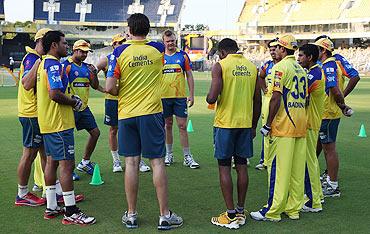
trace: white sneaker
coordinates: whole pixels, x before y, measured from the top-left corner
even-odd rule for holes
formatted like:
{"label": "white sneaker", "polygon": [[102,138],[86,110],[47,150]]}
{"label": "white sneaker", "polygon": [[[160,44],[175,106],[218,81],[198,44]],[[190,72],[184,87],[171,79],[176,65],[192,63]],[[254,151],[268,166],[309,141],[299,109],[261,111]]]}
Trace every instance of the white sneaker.
{"label": "white sneaker", "polygon": [[32,190],[32,191],[36,192],[40,192],[43,191],[43,187],[41,186],[36,185],[38,184],[34,184]]}
{"label": "white sneaker", "polygon": [[165,158],[165,165],[167,166],[171,166],[169,165],[173,164],[174,160],[174,157],[172,152],[170,153],[166,153]]}
{"label": "white sneaker", "polygon": [[250,217],[255,220],[258,221],[264,221],[279,222],[280,220],[281,219],[277,220],[279,219],[274,219],[266,218],[266,217],[262,215],[260,211],[255,211],[257,212],[250,212]]}
{"label": "white sneaker", "polygon": [[141,172],[149,172],[151,170],[149,166],[147,166],[143,160],[141,160],[139,166],[140,173]]}
{"label": "white sneaker", "polygon": [[194,160],[192,156],[193,155],[186,155],[185,154],[184,159],[183,165],[191,168],[192,169],[196,169],[200,167],[200,165],[195,161]]}
{"label": "white sneaker", "polygon": [[247,157],[247,166],[250,166],[250,161]]}
{"label": "white sneaker", "polygon": [[312,208],[305,205],[304,204],[301,211],[304,212],[311,212],[315,213],[323,211],[322,210],[322,208]]}
{"label": "white sneaker", "polygon": [[117,160],[113,162],[113,172],[122,172],[123,170],[121,166],[121,161]]}
{"label": "white sneaker", "polygon": [[260,163],[256,165],[255,168],[255,169],[259,170],[263,170],[266,169],[264,165],[262,164],[264,163]]}

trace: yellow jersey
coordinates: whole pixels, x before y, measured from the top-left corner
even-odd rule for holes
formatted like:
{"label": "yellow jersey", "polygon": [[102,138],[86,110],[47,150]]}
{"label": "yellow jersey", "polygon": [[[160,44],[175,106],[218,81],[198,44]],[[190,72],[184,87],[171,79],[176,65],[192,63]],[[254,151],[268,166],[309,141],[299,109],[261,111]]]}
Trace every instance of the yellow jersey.
{"label": "yellow jersey", "polygon": [[164,46],[163,44],[146,40],[129,40],[122,45],[116,48],[110,58],[109,63],[109,67],[107,77],[119,79],[118,110],[118,119],[124,119],[163,112],[162,111],[161,94],[161,81],[163,73],[164,53]]}
{"label": "yellow jersey", "polygon": [[164,59],[164,64],[162,84],[161,86],[162,92],[162,98],[182,98],[186,97],[186,84],[185,79],[186,81],[185,72],[187,71],[191,71],[191,63],[189,57],[184,51],[176,49],[178,50],[174,54],[170,55],[165,54]]}
{"label": "yellow jersey", "polygon": [[318,64],[317,64],[309,69],[308,74],[308,91],[309,97],[307,113],[308,119],[308,124],[307,128],[317,131],[319,130],[321,125],[324,108],[325,92],[325,80],[324,76],[323,71]]}
{"label": "yellow jersey", "polygon": [[324,113],[322,118],[325,119],[336,119],[341,117],[342,116],[342,112],[340,108],[338,106],[334,98],[334,97],[330,91],[330,88],[334,87],[338,87],[339,88],[341,92],[343,92],[344,82],[344,77],[342,76],[342,72],[336,61],[334,57],[331,57],[327,59],[322,63],[322,68],[324,72],[326,85],[325,86],[325,102],[324,107],[325,105]]}
{"label": "yellow jersey", "polygon": [[222,59],[219,63],[222,69],[222,75],[223,85],[221,93],[217,100],[216,111],[214,121],[214,126],[221,128],[252,128],[253,108],[253,100],[257,78],[258,71],[256,66],[241,54],[229,54],[226,58]]}
{"label": "yellow jersey", "polygon": [[71,106],[67,105],[63,105],[56,102],[50,99],[49,94],[49,89],[58,89],[69,96],[69,82],[65,75],[63,77],[63,70],[62,65],[57,58],[48,54],[41,62],[38,70],[37,81],[37,97],[38,115],[38,119],[40,130],[42,134],[58,132],[73,128],[75,127],[74,114]]}
{"label": "yellow jersey", "polygon": [[308,86],[307,75],[305,71],[296,61],[294,55],[288,55],[279,62],[272,68],[273,82],[273,92],[280,92],[282,95],[280,107],[271,125],[271,136],[288,137],[305,137],[307,129],[306,102],[306,99],[308,91]]}
{"label": "yellow jersey", "polygon": [[[19,82],[18,89],[18,116],[21,117],[37,117],[37,109],[36,90],[33,88],[27,91],[23,86],[21,82]],[[27,73],[31,70],[36,61],[41,57],[37,52],[37,51],[29,47],[26,47],[26,51],[27,53],[24,57],[20,66],[20,74],[19,72],[20,79],[23,79]]]}

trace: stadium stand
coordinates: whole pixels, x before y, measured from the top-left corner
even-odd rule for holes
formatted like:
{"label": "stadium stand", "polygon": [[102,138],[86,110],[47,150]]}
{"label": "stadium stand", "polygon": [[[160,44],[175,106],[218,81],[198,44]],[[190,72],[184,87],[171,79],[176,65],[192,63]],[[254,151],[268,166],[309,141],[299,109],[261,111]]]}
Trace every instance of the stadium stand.
{"label": "stadium stand", "polygon": [[4,20],[5,19],[4,4],[4,0],[0,0],[0,20]]}

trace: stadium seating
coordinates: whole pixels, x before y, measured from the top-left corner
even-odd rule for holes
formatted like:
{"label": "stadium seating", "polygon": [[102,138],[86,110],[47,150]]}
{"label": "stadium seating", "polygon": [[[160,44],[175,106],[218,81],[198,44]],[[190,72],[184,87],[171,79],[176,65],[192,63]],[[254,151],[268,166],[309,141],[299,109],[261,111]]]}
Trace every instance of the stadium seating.
{"label": "stadium seating", "polygon": [[0,0],[0,20],[4,20],[5,19],[4,8],[4,0]]}

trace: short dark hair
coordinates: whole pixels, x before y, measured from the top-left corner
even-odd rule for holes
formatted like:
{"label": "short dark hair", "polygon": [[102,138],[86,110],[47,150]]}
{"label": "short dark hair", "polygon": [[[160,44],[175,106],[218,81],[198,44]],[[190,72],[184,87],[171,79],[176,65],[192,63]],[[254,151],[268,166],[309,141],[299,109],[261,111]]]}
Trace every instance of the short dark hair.
{"label": "short dark hair", "polygon": [[228,52],[237,52],[239,49],[237,44],[236,41],[229,38],[225,38],[221,40],[218,44],[218,50],[221,51],[219,50],[224,50]]}
{"label": "short dark hair", "polygon": [[277,45],[277,47],[281,47],[285,49],[288,56],[289,55],[294,55],[295,51],[296,50],[292,50],[280,45]]}
{"label": "short dark hair", "polygon": [[317,46],[319,50],[320,51],[326,50],[325,51],[325,55],[326,53],[327,57],[332,57],[332,52],[322,47],[318,46]]}
{"label": "short dark hair", "polygon": [[129,29],[131,34],[135,36],[144,36],[148,35],[150,27],[150,23],[148,18],[146,15],[139,13],[134,13],[136,14],[132,14],[127,20]]}
{"label": "short dark hair", "polygon": [[61,39],[61,37],[65,37],[65,35],[60,31],[54,30],[56,31],[50,31],[45,34],[42,40],[42,42],[43,48],[45,53],[48,53],[50,50],[51,46],[53,42],[59,43]]}
{"label": "short dark hair", "polygon": [[323,38],[326,38],[332,41],[332,40],[329,36],[325,35],[322,35],[318,37],[315,39],[315,42]]}
{"label": "short dark hair", "polygon": [[168,29],[166,30],[162,33],[162,38],[163,40],[165,36],[168,37],[173,36],[171,35],[175,35],[175,34],[172,30]]}
{"label": "short dark hair", "polygon": [[298,49],[301,51],[307,56],[312,56],[312,59],[314,63],[316,63],[319,57],[319,51],[318,46],[317,46],[313,44],[306,44],[302,46]]}
{"label": "short dark hair", "polygon": [[274,47],[270,45],[272,44],[271,43],[278,41],[276,40],[278,39],[274,39],[270,41],[269,41],[267,45],[268,45],[268,48]]}

